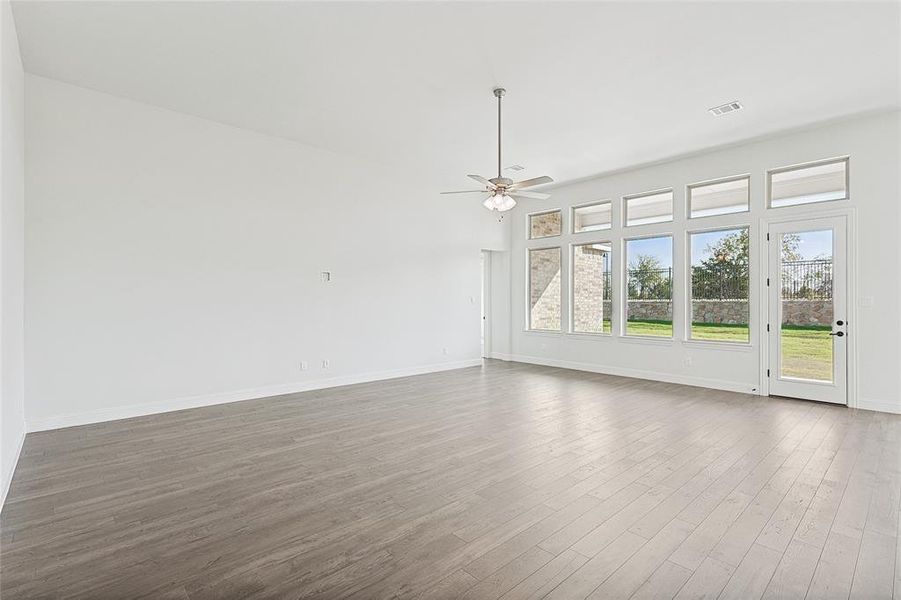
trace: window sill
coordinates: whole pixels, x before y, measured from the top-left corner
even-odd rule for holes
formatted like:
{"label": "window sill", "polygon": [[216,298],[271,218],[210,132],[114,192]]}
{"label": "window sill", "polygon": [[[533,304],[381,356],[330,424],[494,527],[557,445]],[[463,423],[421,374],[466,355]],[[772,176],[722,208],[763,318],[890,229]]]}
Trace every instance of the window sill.
{"label": "window sill", "polygon": [[599,338],[604,339],[610,339],[614,337],[612,333],[603,333],[581,332],[576,332],[572,331],[565,334],[574,338],[589,339],[595,339]]}
{"label": "window sill", "polygon": [[649,345],[668,346],[672,346],[676,340],[672,338],[645,336],[624,335],[619,337],[620,340],[624,342],[631,343]]}
{"label": "window sill", "polygon": [[565,333],[561,330],[542,330],[522,329],[523,333],[531,335],[545,336],[554,337],[562,337]]}
{"label": "window sill", "polygon": [[749,352],[753,351],[757,348],[752,343],[746,343],[719,341],[695,340],[682,340],[682,345],[688,347],[702,349],[721,350],[743,352]]}

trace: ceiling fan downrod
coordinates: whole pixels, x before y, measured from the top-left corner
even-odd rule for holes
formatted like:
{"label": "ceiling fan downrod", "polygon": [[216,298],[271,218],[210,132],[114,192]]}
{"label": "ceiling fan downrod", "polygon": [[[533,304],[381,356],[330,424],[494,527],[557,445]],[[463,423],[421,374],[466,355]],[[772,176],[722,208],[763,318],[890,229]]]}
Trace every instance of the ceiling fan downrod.
{"label": "ceiling fan downrod", "polygon": [[505,88],[500,87],[493,89],[493,95],[497,98],[498,104],[498,123],[497,127],[498,131],[498,153],[497,164],[498,162],[497,176],[500,180],[502,171],[502,99],[506,92]]}

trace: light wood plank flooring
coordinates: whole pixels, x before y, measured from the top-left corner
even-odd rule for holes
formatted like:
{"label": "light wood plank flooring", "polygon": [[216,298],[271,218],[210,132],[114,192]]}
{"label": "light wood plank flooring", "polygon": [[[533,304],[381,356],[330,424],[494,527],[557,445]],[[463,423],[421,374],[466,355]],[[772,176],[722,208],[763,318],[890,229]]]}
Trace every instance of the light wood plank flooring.
{"label": "light wood plank flooring", "polygon": [[177,599],[236,598],[541,598],[568,599],[809,598],[875,599],[901,596],[901,554],[898,550],[901,488],[901,417],[800,401],[767,398],[527,365],[489,361],[480,367],[179,412],[29,435],[1,518],[0,583],[3,598]]}

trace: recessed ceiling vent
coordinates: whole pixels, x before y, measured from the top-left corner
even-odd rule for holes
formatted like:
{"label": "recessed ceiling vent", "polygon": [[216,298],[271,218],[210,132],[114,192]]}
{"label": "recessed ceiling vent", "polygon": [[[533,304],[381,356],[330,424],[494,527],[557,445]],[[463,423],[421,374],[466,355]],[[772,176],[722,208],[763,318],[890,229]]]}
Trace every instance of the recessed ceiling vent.
{"label": "recessed ceiling vent", "polygon": [[738,101],[734,101],[719,106],[708,109],[708,112],[715,116],[719,116],[728,113],[736,111],[742,109],[743,107]]}
{"label": "recessed ceiling vent", "polygon": [[522,171],[526,168],[519,164],[515,164],[505,168],[505,170],[514,171],[514,172],[518,171]]}

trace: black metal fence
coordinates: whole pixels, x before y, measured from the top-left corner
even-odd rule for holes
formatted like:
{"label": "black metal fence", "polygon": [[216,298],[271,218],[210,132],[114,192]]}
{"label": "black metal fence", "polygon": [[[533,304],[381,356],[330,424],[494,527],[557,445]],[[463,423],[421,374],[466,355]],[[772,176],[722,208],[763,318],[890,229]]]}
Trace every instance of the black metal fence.
{"label": "black metal fence", "polygon": [[663,269],[628,269],[627,274],[628,295],[630,299],[669,300],[672,296],[672,287],[673,271],[671,267]]}
{"label": "black metal fence", "polygon": [[833,276],[833,265],[831,259],[816,259],[818,260],[788,261],[782,263],[782,298],[790,300],[828,300],[832,298]]}
{"label": "black metal fence", "polygon": [[705,267],[692,266],[692,299],[699,300],[746,300],[748,296],[749,277],[747,267],[743,265],[719,264]]}
{"label": "black metal fence", "polygon": [[[832,298],[832,262],[829,258],[816,260],[788,261],[782,262],[782,298],[788,300],[827,300]],[[723,264],[710,267],[692,267],[692,300],[746,300],[748,296],[749,277],[747,266]],[[627,275],[629,299],[671,300],[673,268],[662,269],[628,269]],[[604,274],[604,299],[610,299],[611,275],[609,271]]]}

